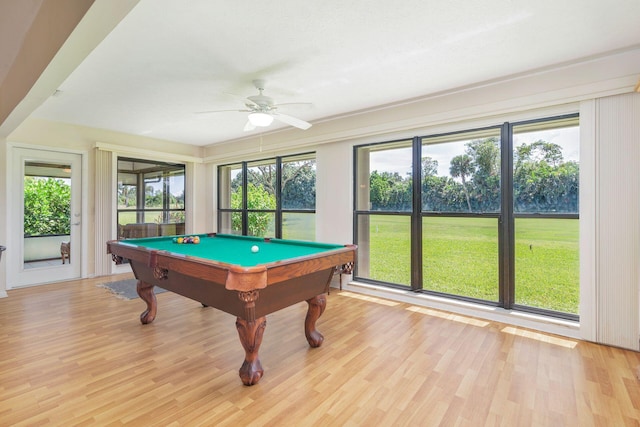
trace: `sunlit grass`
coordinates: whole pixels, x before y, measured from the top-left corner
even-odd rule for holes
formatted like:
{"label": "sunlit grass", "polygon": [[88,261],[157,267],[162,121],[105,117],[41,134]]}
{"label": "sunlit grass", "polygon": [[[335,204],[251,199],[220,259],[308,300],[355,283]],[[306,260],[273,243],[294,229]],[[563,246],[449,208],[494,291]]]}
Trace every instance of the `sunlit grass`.
{"label": "sunlit grass", "polygon": [[516,263],[515,273],[516,277],[516,303],[529,306],[551,309],[564,312],[577,313],[579,300],[579,256],[578,219],[528,219],[517,219],[515,224],[516,234],[516,245],[515,249]]}
{"label": "sunlit grass", "polygon": [[[428,217],[423,219],[423,289],[498,302],[499,265],[498,242],[498,220],[494,218],[464,218]],[[571,313],[578,313],[579,291],[579,275],[578,220],[568,219],[517,219],[516,224],[515,272],[516,276],[515,298],[517,304]],[[367,278],[396,284],[409,285],[411,276],[409,217],[372,215],[370,219],[370,263]]]}

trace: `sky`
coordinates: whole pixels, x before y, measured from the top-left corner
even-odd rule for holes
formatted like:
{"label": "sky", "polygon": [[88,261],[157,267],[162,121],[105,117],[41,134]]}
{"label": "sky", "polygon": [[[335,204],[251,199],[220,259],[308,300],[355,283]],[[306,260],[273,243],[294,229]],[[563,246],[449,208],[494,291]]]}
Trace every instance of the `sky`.
{"label": "sky", "polygon": [[[579,127],[562,128],[524,133],[514,135],[514,146],[516,147],[525,143],[530,143],[540,140],[560,145],[563,149],[563,156],[565,161],[579,161]],[[371,160],[370,171],[376,170],[380,172],[397,172],[404,176],[411,172],[411,147],[400,149],[371,152],[370,162]],[[423,147],[423,157],[430,157],[438,162],[438,176],[449,176],[450,159],[454,157],[465,153],[465,145],[469,140],[464,140],[458,142],[431,144]]]}

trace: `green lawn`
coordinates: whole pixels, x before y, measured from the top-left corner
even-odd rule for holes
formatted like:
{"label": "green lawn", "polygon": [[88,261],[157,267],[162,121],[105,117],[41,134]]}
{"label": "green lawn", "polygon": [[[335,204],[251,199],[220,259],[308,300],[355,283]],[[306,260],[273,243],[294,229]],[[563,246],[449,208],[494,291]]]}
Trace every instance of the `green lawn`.
{"label": "green lawn", "polygon": [[516,303],[530,306],[553,309],[559,311],[577,314],[579,301],[579,224],[577,219],[517,219],[515,224],[516,234],[516,245],[515,249],[516,263]]}
{"label": "green lawn", "polygon": [[[137,223],[137,211],[133,211],[125,212],[127,211],[122,211],[118,213],[119,224],[122,225],[133,223]],[[145,215],[145,220],[142,222],[152,223],[161,220],[162,216],[161,212],[147,212]]]}
{"label": "green lawn", "polygon": [[[496,218],[463,218],[429,217],[423,219],[423,289],[493,301],[498,301],[498,223]],[[529,306],[577,314],[579,298],[579,273],[578,220],[562,219],[517,219],[515,225],[516,233],[515,264],[516,289],[515,293],[516,303]],[[411,274],[410,257],[410,217],[401,216],[371,215],[370,220],[370,258],[367,266],[364,260],[367,245],[361,243],[359,250],[359,275],[370,279],[409,286]],[[315,214],[287,213],[284,218],[283,238],[315,241]],[[273,235],[272,229],[266,235]],[[359,232],[361,240],[363,233]]]}
{"label": "green lawn", "polygon": [[[438,218],[430,217],[423,220],[423,288],[436,291],[493,301],[498,301],[498,219],[486,218]],[[578,236],[578,220],[560,219],[517,219],[516,224],[516,292],[516,303],[536,307],[577,314],[579,293]],[[406,285],[410,285],[410,245],[409,218],[404,216],[371,216],[370,233],[370,254],[369,272],[365,271],[363,276],[376,280]]]}
{"label": "green lawn", "polygon": [[[282,231],[284,239],[315,241],[315,221],[316,215],[311,213],[283,213],[283,229]],[[328,242],[332,244],[336,242]]]}

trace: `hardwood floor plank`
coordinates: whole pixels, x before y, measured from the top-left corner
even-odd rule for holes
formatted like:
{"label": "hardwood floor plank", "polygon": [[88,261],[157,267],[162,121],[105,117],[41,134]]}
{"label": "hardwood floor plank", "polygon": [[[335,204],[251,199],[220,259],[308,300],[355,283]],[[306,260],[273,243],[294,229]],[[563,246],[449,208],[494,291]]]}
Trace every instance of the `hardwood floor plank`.
{"label": "hardwood floor plank", "polygon": [[335,290],[328,297],[327,309],[317,323],[326,340],[320,348],[310,349],[304,336],[305,302],[269,315],[260,354],[266,373],[258,385],[244,387],[237,374],[244,356],[236,330],[234,317],[169,292],[158,295],[158,316],[152,324],[141,325],[138,318],[145,305],[139,300],[120,300],[96,284],[129,276],[74,281],[14,290],[0,304],[0,425],[135,425],[304,426],[416,425],[488,426],[493,425],[543,426],[640,425],[640,381],[637,377],[640,353],[565,338],[397,302]]}

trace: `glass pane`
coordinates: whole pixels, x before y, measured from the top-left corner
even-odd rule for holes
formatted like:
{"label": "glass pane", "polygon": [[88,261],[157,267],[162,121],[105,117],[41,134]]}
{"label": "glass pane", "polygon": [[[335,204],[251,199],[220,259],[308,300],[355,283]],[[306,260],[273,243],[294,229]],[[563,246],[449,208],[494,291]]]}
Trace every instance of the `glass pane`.
{"label": "glass pane", "polygon": [[242,217],[240,212],[221,212],[219,218],[220,216],[220,221],[218,227],[219,233],[226,234],[242,235],[241,225],[241,221]]}
{"label": "glass pane", "polygon": [[[275,162],[271,161],[266,161],[262,162],[255,162],[249,165],[247,169],[247,210],[275,211],[276,207],[275,187],[276,185],[276,171]],[[248,211],[248,235],[264,237],[275,237],[275,212],[254,212]]]}
{"label": "glass pane", "polygon": [[579,294],[579,219],[517,218],[515,224],[515,300],[517,304],[563,312],[578,314]]}
{"label": "glass pane", "polygon": [[185,196],[184,173],[184,169],[174,171],[169,171],[164,175],[165,185],[164,190],[168,197],[168,209],[178,209],[185,210]]}
{"label": "glass pane", "polygon": [[126,224],[135,223],[137,222],[137,216],[138,212],[136,211],[119,211],[118,214],[118,224],[122,226]]}
{"label": "glass pane", "polygon": [[219,206],[223,209],[238,209],[242,208],[242,165],[237,164],[235,165],[223,166],[219,168],[219,180],[218,184],[219,194]]}
{"label": "glass pane", "polygon": [[144,237],[161,235],[184,234],[185,210],[185,166],[183,165],[128,158],[118,158],[118,234],[119,238]]}
{"label": "glass pane", "polygon": [[499,295],[498,219],[494,218],[432,217],[424,217],[423,222],[423,289],[490,301],[498,301]]}
{"label": "glass pane", "polygon": [[401,215],[359,215],[357,221],[358,232],[357,271],[357,277],[410,286],[411,281],[411,245],[410,216]]}
{"label": "glass pane", "polygon": [[423,140],[421,165],[422,171],[422,211],[441,212],[498,212],[500,208],[500,129],[490,129],[481,131],[425,138]]}
{"label": "glass pane", "polygon": [[180,222],[164,223],[158,224],[158,236],[185,235],[185,225],[184,220]]}
{"label": "glass pane", "polygon": [[143,216],[143,222],[148,223],[161,223],[162,221],[162,212],[152,211],[144,211],[142,212]]}
{"label": "glass pane", "polygon": [[281,203],[283,209],[307,209],[314,210],[316,197],[316,163],[315,158],[294,158],[296,159],[282,161],[282,179]]}
{"label": "glass pane", "polygon": [[547,122],[518,126],[514,126],[514,212],[527,213],[578,213],[579,175],[579,129],[576,118],[571,121]]}
{"label": "glass pane", "polygon": [[137,176],[131,173],[121,172],[118,175],[118,209],[130,209],[134,210],[137,209]]}
{"label": "glass pane", "polygon": [[145,193],[144,198],[144,208],[161,208],[162,206],[163,187],[162,186],[162,176],[157,173],[153,173],[149,174],[143,174],[144,182],[144,189]]}
{"label": "glass pane", "polygon": [[25,162],[24,189],[24,268],[31,268],[67,264],[71,263],[70,243],[71,225],[71,165],[65,164],[30,162]]}
{"label": "glass pane", "polygon": [[248,211],[248,235],[262,237],[275,237],[275,212],[262,212]]}
{"label": "glass pane", "polygon": [[282,236],[285,239],[315,241],[315,221],[316,215],[312,213],[283,213]]}
{"label": "glass pane", "polygon": [[[271,160],[249,163],[247,169],[247,179],[249,193],[252,186],[259,189],[273,198],[273,207],[275,210],[275,201],[276,175],[277,171],[275,161]],[[263,207],[256,206],[264,202],[254,199],[252,200],[249,194],[247,204],[253,204],[253,206],[248,206],[248,208],[259,209]]]}
{"label": "glass pane", "polygon": [[356,201],[358,210],[387,211],[412,211],[412,141],[402,141],[402,142],[362,147],[357,148],[357,169],[356,173],[357,187]]}

